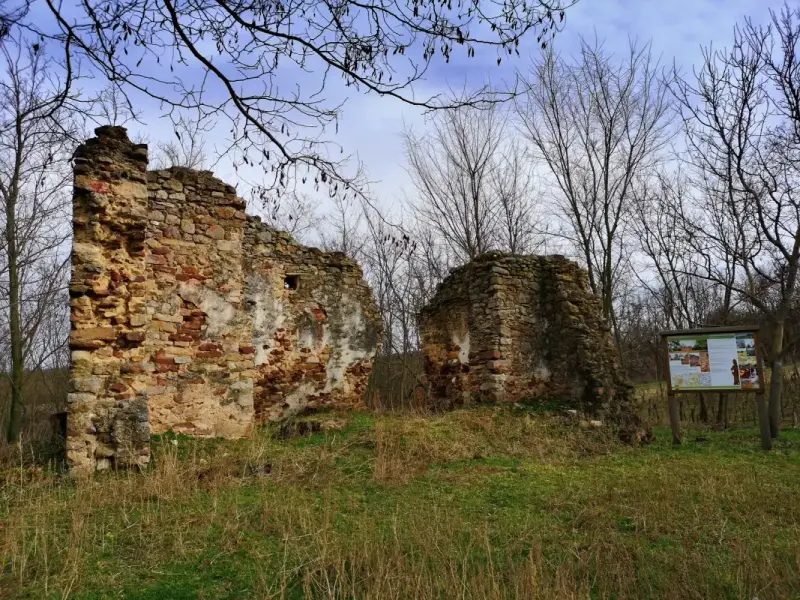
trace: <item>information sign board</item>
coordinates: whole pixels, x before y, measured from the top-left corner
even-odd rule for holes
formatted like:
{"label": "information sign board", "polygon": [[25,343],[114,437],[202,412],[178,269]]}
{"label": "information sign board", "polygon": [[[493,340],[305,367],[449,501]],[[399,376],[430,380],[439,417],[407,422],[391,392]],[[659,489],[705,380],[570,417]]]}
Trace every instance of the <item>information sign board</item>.
{"label": "information sign board", "polygon": [[743,331],[741,332],[685,333],[665,336],[667,347],[670,385],[673,391],[753,391],[761,389],[762,385],[758,368],[757,331]]}

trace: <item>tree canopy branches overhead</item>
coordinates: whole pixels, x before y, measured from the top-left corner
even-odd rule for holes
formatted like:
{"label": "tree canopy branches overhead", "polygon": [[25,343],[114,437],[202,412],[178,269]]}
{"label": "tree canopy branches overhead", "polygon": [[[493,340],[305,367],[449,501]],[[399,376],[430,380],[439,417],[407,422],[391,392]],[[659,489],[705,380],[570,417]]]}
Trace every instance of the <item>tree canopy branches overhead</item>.
{"label": "tree canopy branches overhead", "polygon": [[[326,87],[332,78],[342,78],[344,85],[429,109],[445,106],[440,98],[419,98],[412,87],[437,57],[447,62],[458,49],[472,57],[481,48],[495,50],[498,64],[508,54],[518,54],[519,39],[530,33],[543,47],[560,28],[569,0],[44,0],[55,15],[59,30],[38,32],[69,44],[111,80],[127,90],[139,90],[162,102],[168,109],[195,109],[203,115],[229,118],[231,146],[244,164],[255,164],[273,173],[276,185],[286,184],[287,167],[308,166],[318,183],[344,182],[334,150],[342,150],[320,141],[320,130],[336,124],[342,105],[328,97]],[[211,74],[221,90],[215,97],[200,97],[195,88],[198,72]],[[465,101],[472,104],[487,101],[481,90]]]}

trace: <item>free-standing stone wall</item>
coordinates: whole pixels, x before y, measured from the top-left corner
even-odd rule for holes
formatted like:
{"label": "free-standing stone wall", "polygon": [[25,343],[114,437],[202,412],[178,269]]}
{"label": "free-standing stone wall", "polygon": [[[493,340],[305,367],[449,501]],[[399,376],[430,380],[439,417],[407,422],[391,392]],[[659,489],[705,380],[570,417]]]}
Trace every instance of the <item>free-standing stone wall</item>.
{"label": "free-standing stone wall", "polygon": [[153,283],[148,278],[145,246],[148,199],[146,172],[147,147],[132,145],[120,129],[107,129],[105,137],[92,139],[77,149],[74,159],[73,244],[72,254],[70,347],[72,351],[71,391],[68,397],[67,455],[71,463],[80,468],[108,468],[111,464],[142,465],[149,461],[149,419],[145,383],[134,375],[147,358],[143,345],[149,320],[146,302]]}
{"label": "free-standing stone wall", "polygon": [[191,435],[237,437],[248,435],[254,424],[309,407],[360,404],[380,337],[380,319],[370,291],[357,265],[339,253],[326,253],[297,244],[291,237],[247,216],[234,188],[206,173],[181,168],[147,172],[147,146],[131,144],[123,127],[103,127],[75,152],[71,297],[71,389],[68,398],[67,458],[74,471],[145,465],[149,460],[149,435],[170,430]]}
{"label": "free-standing stone wall", "polygon": [[575,263],[559,256],[523,256],[489,253],[453,271],[440,286],[430,303],[421,311],[419,323],[426,374],[431,387],[431,400],[438,405],[465,404],[479,402],[516,402],[527,399],[549,397],[565,406],[592,415],[598,415],[625,426],[635,425],[643,436],[645,429],[634,412],[632,388],[622,377],[618,355],[609,328],[602,318],[599,300],[591,293],[586,273]]}

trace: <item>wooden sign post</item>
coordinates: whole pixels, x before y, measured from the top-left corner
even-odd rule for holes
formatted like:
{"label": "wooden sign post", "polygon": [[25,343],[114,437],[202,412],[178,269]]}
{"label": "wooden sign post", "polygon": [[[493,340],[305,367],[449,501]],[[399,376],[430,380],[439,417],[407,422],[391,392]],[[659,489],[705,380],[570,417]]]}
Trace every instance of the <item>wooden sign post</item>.
{"label": "wooden sign post", "polygon": [[730,326],[686,330],[666,331],[661,333],[666,353],[667,386],[670,421],[674,445],[682,444],[677,398],[676,394],[714,391],[738,393],[755,392],[757,409],[763,450],[769,450],[772,446],[768,414],[764,397],[764,375],[762,354],[759,342],[759,328],[750,326]]}
{"label": "wooden sign post", "polygon": [[679,409],[677,399],[674,393],[668,390],[668,404],[670,423],[672,434],[673,445],[680,445],[682,442],[680,427],[680,420]]}

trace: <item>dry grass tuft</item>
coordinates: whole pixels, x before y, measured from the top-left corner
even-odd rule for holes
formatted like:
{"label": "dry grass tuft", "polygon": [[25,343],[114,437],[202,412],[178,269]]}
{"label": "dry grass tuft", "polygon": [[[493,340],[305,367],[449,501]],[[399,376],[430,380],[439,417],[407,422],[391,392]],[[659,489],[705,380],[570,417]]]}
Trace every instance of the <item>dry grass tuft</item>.
{"label": "dry grass tuft", "polygon": [[376,453],[375,478],[380,481],[406,481],[425,472],[431,464],[442,464],[498,456],[520,459],[529,459],[542,464],[555,464],[610,452],[616,445],[610,431],[579,429],[554,416],[526,413],[510,418],[507,410],[463,410],[432,416],[401,416],[385,417],[375,424],[374,435],[377,446]]}

